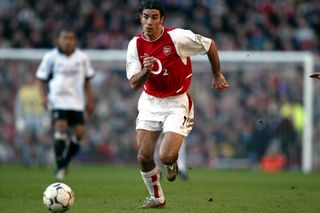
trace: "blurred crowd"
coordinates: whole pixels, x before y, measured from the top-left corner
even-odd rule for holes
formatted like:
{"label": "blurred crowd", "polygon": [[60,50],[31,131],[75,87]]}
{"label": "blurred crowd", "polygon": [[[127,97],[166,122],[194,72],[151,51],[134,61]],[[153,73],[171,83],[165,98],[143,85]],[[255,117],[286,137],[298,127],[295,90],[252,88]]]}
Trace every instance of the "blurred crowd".
{"label": "blurred crowd", "polygon": [[[215,39],[220,50],[311,50],[319,53],[320,17],[320,4],[318,0],[258,0],[254,1],[250,0],[163,0],[166,10],[166,26],[173,27],[191,28],[195,32]],[[139,0],[94,0],[90,1],[86,0],[0,0],[0,47],[27,48],[45,48],[52,47],[55,36],[60,26],[68,23],[74,27],[78,33],[80,46],[87,49],[125,49],[129,39],[140,31],[140,24],[136,16],[136,12]]]}
{"label": "blurred crowd", "polygon": [[[239,63],[235,64],[223,64],[226,76],[231,86],[226,93],[213,92],[210,88],[211,73],[205,71],[209,70],[209,64],[204,65],[200,62],[194,62],[194,73],[190,93],[194,100],[196,121],[194,128],[187,139],[188,161],[189,166],[228,167],[246,167],[259,168],[264,156],[283,156],[286,161],[283,167],[298,168],[301,163],[301,150],[303,123],[303,108],[302,104],[303,78],[302,68],[297,64],[260,64],[247,65]],[[0,108],[0,124],[1,132],[0,155],[1,161],[21,161],[28,165],[45,165],[52,162],[52,152],[49,115],[41,109],[33,77],[39,61],[26,61],[6,60],[0,62],[0,85],[2,93],[0,100],[2,104]],[[93,81],[96,104],[95,114],[88,120],[87,136],[78,160],[85,162],[132,163],[136,162],[135,123],[137,112],[137,103],[140,92],[133,92],[126,79],[124,63],[108,66],[109,62],[93,61],[93,67],[98,71]],[[320,98],[316,105],[320,105]]]}
{"label": "blurred crowd", "polygon": [[[301,152],[303,121],[303,108],[302,104],[303,78],[302,68],[298,65],[281,65],[259,64],[248,66],[241,64],[225,64],[223,68],[231,87],[225,94],[210,91],[211,72],[200,72],[196,69],[210,70],[201,64],[194,63],[195,73],[190,92],[195,102],[196,118],[195,126],[187,140],[188,146],[188,165],[203,165],[211,167],[260,167],[262,162],[269,162],[267,157],[280,157],[281,168],[298,168],[301,164]],[[173,27],[191,28],[195,32],[215,39],[219,50],[307,50],[319,55],[320,13],[320,1],[260,0],[255,1],[245,0],[238,1],[230,0],[163,0],[166,7],[166,26]],[[132,36],[140,32],[140,23],[135,17],[138,1],[86,0],[0,0],[0,48],[53,48],[57,30],[62,25],[68,23],[75,27],[79,38],[79,46],[84,49],[125,49]],[[37,100],[31,95],[33,89],[29,81],[30,73],[32,77],[40,61],[30,61],[0,60],[0,131],[0,161],[22,160],[27,166],[35,163],[42,165],[52,161],[49,117],[43,111],[24,112],[24,104],[36,104]],[[135,132],[134,128],[137,111],[136,107],[139,93],[131,91],[125,75],[125,68],[122,64],[117,67],[101,62],[94,62],[93,65],[97,72],[94,82],[95,89],[96,109],[94,116],[89,118],[87,138],[79,159],[86,161],[109,162],[136,162]],[[320,123],[320,112],[315,112],[315,124]],[[41,124],[42,129],[31,128],[34,123]],[[316,137],[320,131],[320,125],[315,125]],[[28,113],[37,120],[28,121]],[[316,97],[316,106],[320,106],[320,99]],[[232,161],[232,159],[245,159],[245,161]]]}

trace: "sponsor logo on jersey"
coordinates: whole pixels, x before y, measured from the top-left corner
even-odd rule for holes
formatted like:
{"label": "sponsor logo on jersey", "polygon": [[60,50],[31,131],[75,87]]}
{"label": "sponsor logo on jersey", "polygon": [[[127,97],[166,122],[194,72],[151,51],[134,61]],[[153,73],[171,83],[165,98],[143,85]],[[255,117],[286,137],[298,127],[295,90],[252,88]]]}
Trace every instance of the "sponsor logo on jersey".
{"label": "sponsor logo on jersey", "polygon": [[163,51],[166,56],[170,55],[171,51],[171,47],[169,46],[164,46],[163,49]]}
{"label": "sponsor logo on jersey", "polygon": [[162,69],[162,65],[160,60],[156,58],[155,59],[156,61],[154,62],[156,62],[158,66],[158,70],[153,70],[150,72],[157,75],[161,73]]}

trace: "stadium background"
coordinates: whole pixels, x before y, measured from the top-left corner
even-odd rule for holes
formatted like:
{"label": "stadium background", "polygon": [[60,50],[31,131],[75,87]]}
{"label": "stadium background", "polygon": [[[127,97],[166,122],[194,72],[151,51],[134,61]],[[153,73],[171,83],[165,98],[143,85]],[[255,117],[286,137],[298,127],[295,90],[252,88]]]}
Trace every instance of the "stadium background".
{"label": "stadium background", "polygon": [[[222,95],[211,91],[209,86],[210,72],[199,74],[192,81],[192,92],[196,99],[196,124],[188,140],[188,164],[209,167],[237,167],[242,166],[258,168],[261,159],[268,154],[282,154],[288,159],[287,168],[296,169],[301,165],[301,137],[303,126],[302,90],[303,86],[301,68],[293,69],[289,66],[282,72],[275,70],[267,73],[260,69],[252,68],[255,72],[227,72],[226,77],[234,89]],[[219,50],[248,50],[313,51],[317,67],[319,67],[320,2],[316,1],[248,1],[221,1],[215,0],[199,1],[163,1],[166,7],[166,26],[189,28],[195,32],[213,38],[216,42]],[[79,46],[83,49],[126,49],[128,41],[140,31],[140,24],[134,17],[138,1],[83,1],[0,0],[0,48],[39,48],[53,48],[57,29],[67,22],[75,27],[79,38]],[[0,60],[0,86],[1,90],[0,101],[0,158],[1,162],[20,162],[26,165],[37,164],[50,164],[52,160],[51,139],[48,119],[35,105],[29,108],[23,105],[24,98],[34,97],[34,73],[40,61]],[[135,136],[134,128],[138,94],[130,90],[123,65],[118,67],[100,62],[92,64],[98,72],[94,81],[95,89],[96,109],[95,114],[88,123],[88,132],[84,147],[77,160],[81,162],[120,163],[136,163]],[[319,139],[320,98],[316,94],[314,118],[314,140]],[[315,83],[315,93],[320,90],[320,83]],[[24,85],[29,85],[25,91],[20,92]],[[320,168],[320,162],[315,162],[316,169]]]}

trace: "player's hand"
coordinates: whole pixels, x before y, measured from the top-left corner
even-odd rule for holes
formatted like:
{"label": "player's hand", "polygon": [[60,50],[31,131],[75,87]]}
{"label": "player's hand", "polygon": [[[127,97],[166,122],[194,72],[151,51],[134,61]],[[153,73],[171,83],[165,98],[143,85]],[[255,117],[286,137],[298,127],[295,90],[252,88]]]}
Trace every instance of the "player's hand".
{"label": "player's hand", "polygon": [[153,70],[154,64],[154,63],[156,60],[154,57],[150,56],[149,55],[145,53],[143,57],[142,55],[141,57],[143,60],[143,68],[150,72],[151,71]]}
{"label": "player's hand", "polygon": [[92,100],[88,101],[87,100],[86,107],[86,111],[90,117],[92,115],[95,107],[94,101]]}
{"label": "player's hand", "polygon": [[213,77],[212,84],[212,88],[216,89],[221,92],[223,92],[227,87],[228,89],[229,85],[225,79],[226,78],[222,75],[224,74],[218,74]]}
{"label": "player's hand", "polygon": [[309,76],[311,78],[315,78],[320,79],[320,72],[315,72]]}

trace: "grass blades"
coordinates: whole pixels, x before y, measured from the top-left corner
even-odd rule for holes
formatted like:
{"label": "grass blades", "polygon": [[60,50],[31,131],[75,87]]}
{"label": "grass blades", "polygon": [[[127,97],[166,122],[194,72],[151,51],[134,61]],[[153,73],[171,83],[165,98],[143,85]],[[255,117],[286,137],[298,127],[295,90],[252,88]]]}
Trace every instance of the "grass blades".
{"label": "grass blades", "polygon": [[[157,210],[139,210],[135,208],[147,197],[147,191],[142,180],[137,166],[88,165],[72,165],[69,170],[69,175],[65,182],[75,191],[75,205],[67,212],[74,213],[95,213],[150,212],[159,211],[163,213],[209,213],[213,212],[222,213],[278,213],[298,213],[305,212],[312,213],[320,212],[320,173],[305,175],[298,172],[266,173],[241,170],[214,170],[195,168],[189,171],[189,181],[183,181],[179,179],[172,183],[168,182],[163,175],[161,184],[167,200],[166,208]],[[27,168],[17,165],[0,165],[0,213],[11,213],[19,212],[27,213],[48,212],[42,202],[42,193],[48,185],[54,182],[53,175],[53,167],[43,168]]]}

